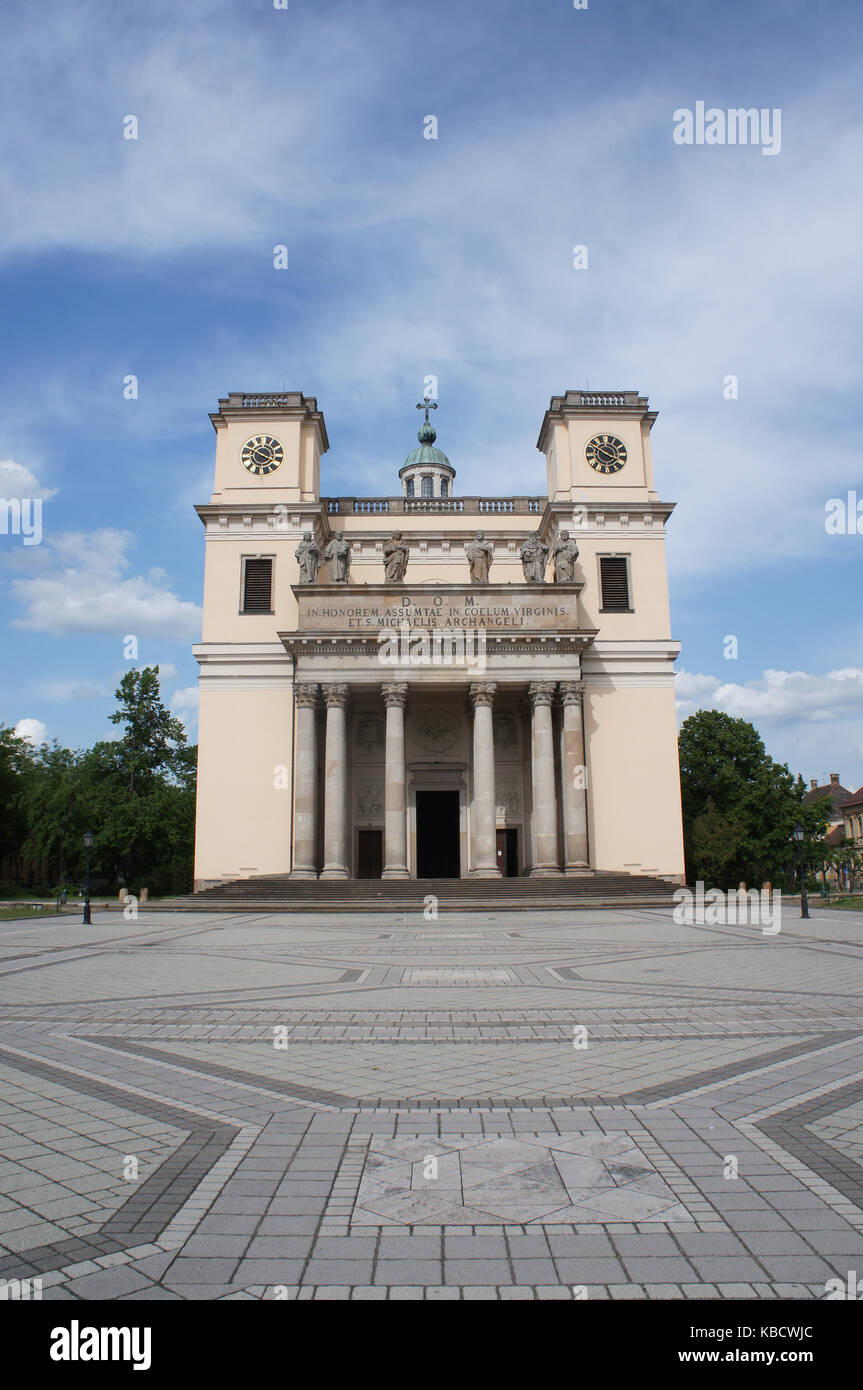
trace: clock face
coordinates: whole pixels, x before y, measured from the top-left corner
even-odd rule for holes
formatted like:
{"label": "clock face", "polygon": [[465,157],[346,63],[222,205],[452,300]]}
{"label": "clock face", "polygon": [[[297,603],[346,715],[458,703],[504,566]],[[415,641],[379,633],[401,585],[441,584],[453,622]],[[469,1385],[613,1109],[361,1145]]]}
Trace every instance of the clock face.
{"label": "clock face", "polygon": [[607,474],[615,473],[624,467],[627,459],[627,452],[624,443],[615,436],[607,434],[600,434],[590,439],[585,447],[585,456],[590,466],[600,473]]}
{"label": "clock face", "polygon": [[284,455],[282,446],[276,438],[268,435],[259,435],[248,439],[241,449],[241,462],[249,472],[257,476],[264,476],[275,471],[283,461]]}

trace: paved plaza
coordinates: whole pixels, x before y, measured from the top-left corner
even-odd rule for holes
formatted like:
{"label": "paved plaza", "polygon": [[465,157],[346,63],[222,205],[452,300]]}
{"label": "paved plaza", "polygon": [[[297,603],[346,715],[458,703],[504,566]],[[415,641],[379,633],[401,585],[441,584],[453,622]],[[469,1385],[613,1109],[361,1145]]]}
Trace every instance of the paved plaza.
{"label": "paved plaza", "polygon": [[778,936],[747,926],[678,926],[664,909],[445,913],[427,919],[419,894],[416,912],[343,916],[143,911],[135,922],[101,911],[90,928],[64,918],[0,923],[0,1278],[40,1278],[45,1299],[824,1299],[826,1282],[863,1269],[863,915],[817,909],[805,923],[788,907]]}

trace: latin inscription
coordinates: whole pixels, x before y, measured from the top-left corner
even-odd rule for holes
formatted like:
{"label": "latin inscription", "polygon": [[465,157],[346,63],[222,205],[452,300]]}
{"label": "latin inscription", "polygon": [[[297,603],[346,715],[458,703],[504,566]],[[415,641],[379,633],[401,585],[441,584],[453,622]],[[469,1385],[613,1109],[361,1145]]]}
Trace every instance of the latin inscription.
{"label": "latin inscription", "polygon": [[299,627],[305,631],[350,631],[377,632],[407,624],[414,628],[449,630],[468,629],[509,629],[515,631],[538,629],[576,629],[578,625],[575,594],[550,602],[537,601],[532,596],[514,597],[495,595],[485,599],[480,595],[465,592],[451,594],[399,590],[391,596],[353,594],[344,601],[321,600],[299,588]]}

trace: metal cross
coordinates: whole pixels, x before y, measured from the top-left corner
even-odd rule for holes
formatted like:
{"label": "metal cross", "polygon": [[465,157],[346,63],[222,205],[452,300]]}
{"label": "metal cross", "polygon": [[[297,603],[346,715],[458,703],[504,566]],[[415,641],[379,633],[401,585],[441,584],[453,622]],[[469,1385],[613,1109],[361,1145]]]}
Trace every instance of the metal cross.
{"label": "metal cross", "polygon": [[425,410],[425,423],[429,424],[429,410],[438,408],[437,402],[433,401],[428,397],[425,397],[423,403],[417,403],[416,408]]}

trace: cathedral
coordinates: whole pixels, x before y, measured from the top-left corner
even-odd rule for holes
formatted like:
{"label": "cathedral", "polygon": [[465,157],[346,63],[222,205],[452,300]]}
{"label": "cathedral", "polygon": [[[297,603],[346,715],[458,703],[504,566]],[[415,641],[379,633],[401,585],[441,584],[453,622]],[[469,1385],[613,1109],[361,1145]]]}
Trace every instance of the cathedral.
{"label": "cathedral", "polygon": [[684,881],[673,667],[680,645],[671,639],[664,530],[673,508],[655,490],[650,435],[657,414],[637,392],[569,391],[550,400],[537,437],[546,491],[530,496],[459,496],[454,465],[436,443],[435,401],[424,399],[417,445],[394,476],[391,496],[322,496],[320,462],[330,445],[318,401],[298,393],[229,394],[210,417],[216,432],[215,482],[210,500],[196,509],[205,529],[203,640],[194,650],[201,671],[195,890],[260,874],[299,879],[420,879],[578,876],[604,870]]}

